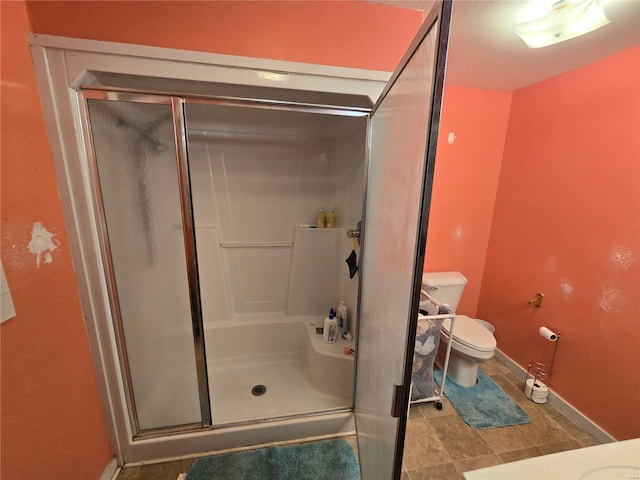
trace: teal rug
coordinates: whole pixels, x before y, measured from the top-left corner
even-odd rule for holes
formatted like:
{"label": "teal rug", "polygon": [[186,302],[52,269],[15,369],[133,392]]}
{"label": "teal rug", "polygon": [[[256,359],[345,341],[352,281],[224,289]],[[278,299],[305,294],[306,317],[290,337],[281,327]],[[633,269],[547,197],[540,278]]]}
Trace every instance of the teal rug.
{"label": "teal rug", "polygon": [[[478,382],[475,386],[467,387],[460,386],[447,375],[444,393],[464,421],[473,428],[480,429],[486,429],[530,423],[529,416],[488,376],[479,369],[478,374]],[[442,378],[442,371],[435,371],[433,377],[440,386]]]}
{"label": "teal rug", "polygon": [[291,446],[273,447],[199,458],[193,463],[187,473],[186,480],[360,480],[359,466],[351,446],[346,440],[336,439]]}

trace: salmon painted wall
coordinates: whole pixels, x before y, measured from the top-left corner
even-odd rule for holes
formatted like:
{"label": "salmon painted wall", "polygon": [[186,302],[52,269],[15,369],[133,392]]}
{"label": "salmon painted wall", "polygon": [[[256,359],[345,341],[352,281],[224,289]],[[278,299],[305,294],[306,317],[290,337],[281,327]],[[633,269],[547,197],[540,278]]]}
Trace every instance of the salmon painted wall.
{"label": "salmon painted wall", "polygon": [[[525,368],[531,360],[550,361],[550,345],[537,334],[539,326],[557,327],[561,332],[552,384],[553,390],[617,439],[640,437],[638,347],[640,327],[640,46],[598,62],[515,92],[513,99],[478,311],[478,315],[494,323],[499,348]],[[537,291],[544,293],[544,304],[539,310],[527,304]]]}
{"label": "salmon painted wall", "polygon": [[[28,31],[85,38],[199,50],[218,53],[381,70],[393,70],[422,20],[421,13],[382,5],[357,2],[270,3],[264,2],[26,2],[2,2],[2,105],[1,109],[2,167],[2,259],[18,316],[0,326],[1,348],[1,405],[2,409],[0,475],[3,479],[60,478],[98,478],[111,457],[72,266],[48,142],[26,37]],[[39,221],[52,235],[51,262],[43,255],[37,268],[35,255],[28,250],[34,223]]]}
{"label": "salmon painted wall", "polygon": [[[480,292],[495,200],[510,109],[512,93],[445,85],[442,116],[438,144],[429,223],[424,271],[460,271],[467,277],[468,282],[457,310],[464,315],[475,316]],[[451,133],[454,137],[451,144],[448,140]]]}
{"label": "salmon painted wall", "polygon": [[63,1],[47,2],[28,2],[29,15],[34,32],[89,39],[148,45],[225,54],[367,69],[393,71],[422,22],[422,12],[359,1],[109,1]]}
{"label": "salmon painted wall", "polygon": [[[1,2],[1,108],[0,127],[1,149],[1,235],[2,259],[17,316],[0,325],[1,431],[0,476],[3,480],[28,479],[98,478],[112,457],[104,422],[68,245],[43,118],[27,41],[28,21],[24,2]],[[41,222],[43,236],[33,239],[32,231],[36,222]],[[34,251],[41,251],[40,266],[30,248]],[[54,235],[47,239],[46,231]]]}
{"label": "salmon painted wall", "polygon": [[[554,228],[574,225],[575,220],[601,219],[611,213],[613,202],[585,203],[596,213],[588,218],[579,204],[594,185],[602,192],[586,162],[574,163],[572,175],[551,160],[548,147],[559,145],[557,153],[568,154],[561,162],[578,162],[578,153],[589,159],[595,151],[603,154],[610,163],[623,148],[633,149],[632,140],[619,133],[638,125],[632,121],[590,122],[606,134],[596,148],[573,148],[583,131],[589,139],[597,138],[588,125],[569,120],[570,116],[551,110],[543,125],[553,122],[568,132],[550,138],[546,128],[526,120],[536,106],[553,107],[545,95],[565,101],[579,120],[592,113],[617,115],[608,105],[618,86],[617,73],[592,65],[588,75],[575,72],[514,93],[512,113],[512,94],[446,86],[443,115],[434,186],[425,271],[460,270],[470,279],[459,312],[484,318],[496,324],[500,348],[525,366],[532,356],[544,355],[535,332],[541,323],[571,324],[572,341],[564,331],[554,389],[595,420],[607,417],[608,396],[587,393],[586,398],[601,397],[583,408],[588,382],[572,382],[573,370],[566,365],[572,352],[594,352],[600,347],[595,344],[581,345],[578,339],[592,338],[586,330],[602,333],[603,325],[593,320],[579,323],[563,316],[568,312],[580,314],[589,294],[615,300],[617,283],[606,279],[594,265],[576,259],[565,244],[567,233],[561,229],[563,244],[553,256],[540,268],[539,252],[530,263],[532,241],[558,237]],[[96,2],[26,2],[33,31],[48,34],[330,65],[392,71],[421,21],[421,13],[361,2]],[[595,73],[613,83],[604,100],[588,107],[573,101],[572,85]],[[626,362],[630,347],[619,351],[612,346],[621,334],[604,333],[607,366]],[[625,249],[611,253],[621,264],[631,259],[635,268],[618,267],[618,276],[635,275],[637,292],[637,248],[630,258]],[[576,97],[603,98],[596,81],[588,80]],[[539,290],[547,294],[545,306],[537,312],[530,311],[526,302]],[[568,193],[548,198],[538,192],[549,180],[556,191],[566,187]],[[626,83],[620,95],[627,98],[627,110],[638,97]],[[616,314],[624,333],[638,335],[623,314]],[[532,277],[532,267],[553,270],[556,284],[549,281],[550,271]],[[537,212],[538,202],[544,207],[542,221],[525,217]],[[547,149],[528,143],[539,132]],[[620,378],[605,380],[616,394]],[[500,172],[504,139],[507,172]],[[557,287],[557,277],[564,275],[573,280]],[[514,282],[514,271],[525,273],[523,282]],[[451,131],[457,136],[452,145],[445,142]],[[594,231],[611,222],[593,222]],[[613,434],[616,427],[607,427],[605,419],[599,422]],[[628,164],[621,178],[631,178]],[[606,248],[591,241],[589,249]],[[583,244],[576,234],[569,243]],[[553,223],[566,213],[567,222]],[[577,181],[584,174],[589,179],[583,184]],[[622,110],[616,95],[613,105]],[[628,412],[629,400],[622,401]],[[525,144],[529,151],[518,151]],[[589,370],[583,365],[577,372]],[[572,195],[578,189],[582,196]]]}

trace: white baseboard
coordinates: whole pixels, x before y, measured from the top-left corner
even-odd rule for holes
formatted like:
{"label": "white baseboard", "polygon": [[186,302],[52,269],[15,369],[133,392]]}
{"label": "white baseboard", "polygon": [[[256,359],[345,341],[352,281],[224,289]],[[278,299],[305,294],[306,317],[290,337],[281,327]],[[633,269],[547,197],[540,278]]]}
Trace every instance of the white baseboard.
{"label": "white baseboard", "polygon": [[[616,441],[616,439],[595,423],[583,414],[550,388],[548,400],[557,410],[572,421],[579,427],[594,437],[601,443],[608,443]],[[524,382],[527,374],[526,370],[497,348],[495,355],[496,360],[505,365],[513,373]]]}
{"label": "white baseboard", "polygon": [[119,469],[117,461],[114,456],[107,465],[100,476],[98,480],[115,480],[118,473],[119,473]]}

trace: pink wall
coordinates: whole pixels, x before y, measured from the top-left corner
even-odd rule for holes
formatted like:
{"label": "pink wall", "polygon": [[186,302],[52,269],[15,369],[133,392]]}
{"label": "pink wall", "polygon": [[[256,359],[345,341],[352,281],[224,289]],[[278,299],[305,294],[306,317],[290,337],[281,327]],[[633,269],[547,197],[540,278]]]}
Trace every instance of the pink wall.
{"label": "pink wall", "polygon": [[394,69],[422,22],[422,12],[359,1],[217,1],[82,1],[28,2],[29,16],[34,32],[81,38],[149,45],[226,54],[338,66],[390,71]]}
{"label": "pink wall", "polygon": [[[554,389],[615,435],[616,427],[607,420],[623,377],[638,379],[624,365],[632,348],[613,348],[620,335],[639,334],[625,318],[638,318],[638,230],[627,232],[637,247],[632,252],[632,267],[602,267],[591,260],[598,254],[609,255],[615,246],[634,246],[620,237],[597,245],[593,231],[609,230],[615,194],[624,195],[619,214],[630,215],[625,206],[635,197],[635,214],[638,219],[637,180],[634,193],[618,186],[610,194],[608,181],[595,181],[593,162],[576,161],[601,153],[609,168],[630,155],[618,149],[639,149],[627,133],[639,122],[628,113],[639,96],[632,83],[621,85],[620,72],[638,85],[637,72],[626,72],[617,64],[583,69],[513,94],[447,86],[435,178],[425,271],[461,270],[470,280],[459,311],[495,322],[500,348],[524,365],[538,354],[537,326],[553,322],[564,330]],[[350,67],[392,70],[421,22],[419,13],[363,2],[27,2],[32,30],[41,33]],[[593,365],[598,345],[579,341],[593,336],[604,336],[606,352],[601,363],[625,373],[611,380],[600,374],[612,395],[593,395],[589,382],[578,381]],[[615,301],[618,284],[629,302],[635,280],[636,306],[615,314],[614,322],[625,326],[616,333],[603,333],[602,309],[589,299],[606,297]],[[564,233],[577,219],[586,221],[593,217],[588,243]],[[62,231],[57,196],[55,206],[37,210],[37,221],[56,215],[53,225]],[[56,187],[49,160],[45,161],[47,181],[41,173],[39,187],[51,193]],[[526,302],[539,290],[547,295],[544,308],[532,312]],[[567,239],[590,251],[578,259],[565,250]],[[28,283],[28,273],[19,268],[7,273],[11,283]],[[638,178],[637,166],[620,165],[621,179]],[[550,108],[564,101],[568,111],[536,114],[533,107]],[[629,258],[621,249],[606,261],[619,265]],[[17,188],[6,194],[3,187],[3,219],[6,197],[15,195],[17,204],[24,194]],[[602,133],[596,145],[582,146],[576,142],[595,139],[594,124]],[[48,155],[46,140],[40,138],[31,145]],[[562,135],[548,136],[549,123],[560,125]],[[585,121],[594,114],[612,116],[607,122]],[[628,418],[634,418],[629,409],[631,393],[621,402]],[[25,348],[27,335],[12,338],[19,348]],[[590,90],[578,92],[565,86],[575,82]],[[591,76],[615,85],[605,91]],[[571,102],[580,95],[590,99],[586,106]],[[42,123],[38,105],[28,113]],[[541,185],[552,185],[557,192],[541,193]],[[449,131],[458,135],[453,144],[445,143]],[[584,363],[570,359],[574,352],[586,357]],[[56,255],[64,253],[65,237],[60,233],[61,246]],[[592,313],[584,316],[583,306],[590,302]],[[54,348],[41,345],[46,355],[53,355]],[[539,244],[549,242],[544,253],[538,253]],[[529,118],[540,115],[544,122],[537,124]],[[54,263],[40,269],[63,263],[62,258],[54,257]],[[592,211],[585,220],[583,203]],[[48,372],[54,379],[65,375],[59,372]],[[10,255],[3,240],[3,259]],[[15,54],[26,64],[26,52]],[[545,213],[538,219],[534,216],[540,207]],[[587,192],[597,191],[598,203]],[[615,228],[614,233],[622,236],[624,228]],[[622,282],[624,275],[633,277],[629,283]],[[506,167],[501,171],[503,147]],[[85,387],[91,396],[96,387]],[[72,319],[77,322],[80,314],[77,310]]]}
{"label": "pink wall", "polygon": [[[549,346],[536,332],[541,325],[560,328],[561,334],[552,385],[552,389],[619,440],[640,436],[638,401],[640,397],[640,375],[638,371],[638,343],[640,336],[640,46],[601,61],[518,91],[514,93],[478,310],[478,315],[495,323],[499,348],[524,367],[532,360],[549,361]],[[527,304],[537,291],[545,294],[544,306],[538,310]]]}
{"label": "pink wall", "polygon": [[[446,85],[436,161],[424,271],[461,271],[469,280],[458,309],[459,313],[475,316],[480,292],[502,157],[512,96],[511,92],[484,90]],[[447,140],[450,133],[456,134],[453,143],[449,144]]]}
{"label": "pink wall", "polygon": [[[112,457],[103,418],[72,266],[44,123],[26,36],[29,28],[24,2],[1,2],[1,92],[2,98],[0,124],[2,165],[1,186],[2,258],[17,316],[1,325],[1,429],[0,478],[7,479],[97,478]],[[57,247],[52,253],[52,261],[36,267],[36,256],[28,251],[33,222],[40,222],[53,234]]]}
{"label": "pink wall", "polygon": [[[33,32],[199,50],[219,53],[391,71],[400,58],[423,18],[419,12],[360,2],[27,2],[2,2],[1,6],[2,64],[1,149],[3,163],[1,180],[2,258],[18,316],[1,325],[1,478],[6,479],[97,478],[111,458],[74,275],[40,103],[26,37],[30,19]],[[52,262],[36,266],[36,258],[27,250],[33,222],[41,222],[53,234],[57,247],[52,253]]]}

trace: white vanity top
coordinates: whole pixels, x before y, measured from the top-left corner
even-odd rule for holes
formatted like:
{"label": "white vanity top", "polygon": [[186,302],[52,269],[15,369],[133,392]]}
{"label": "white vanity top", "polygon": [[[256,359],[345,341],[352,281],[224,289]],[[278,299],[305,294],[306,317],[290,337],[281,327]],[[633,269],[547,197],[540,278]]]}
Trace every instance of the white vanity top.
{"label": "white vanity top", "polygon": [[640,438],[557,453],[490,467],[466,472],[463,475],[466,480],[576,480],[612,480],[616,479],[633,480],[640,480]]}

